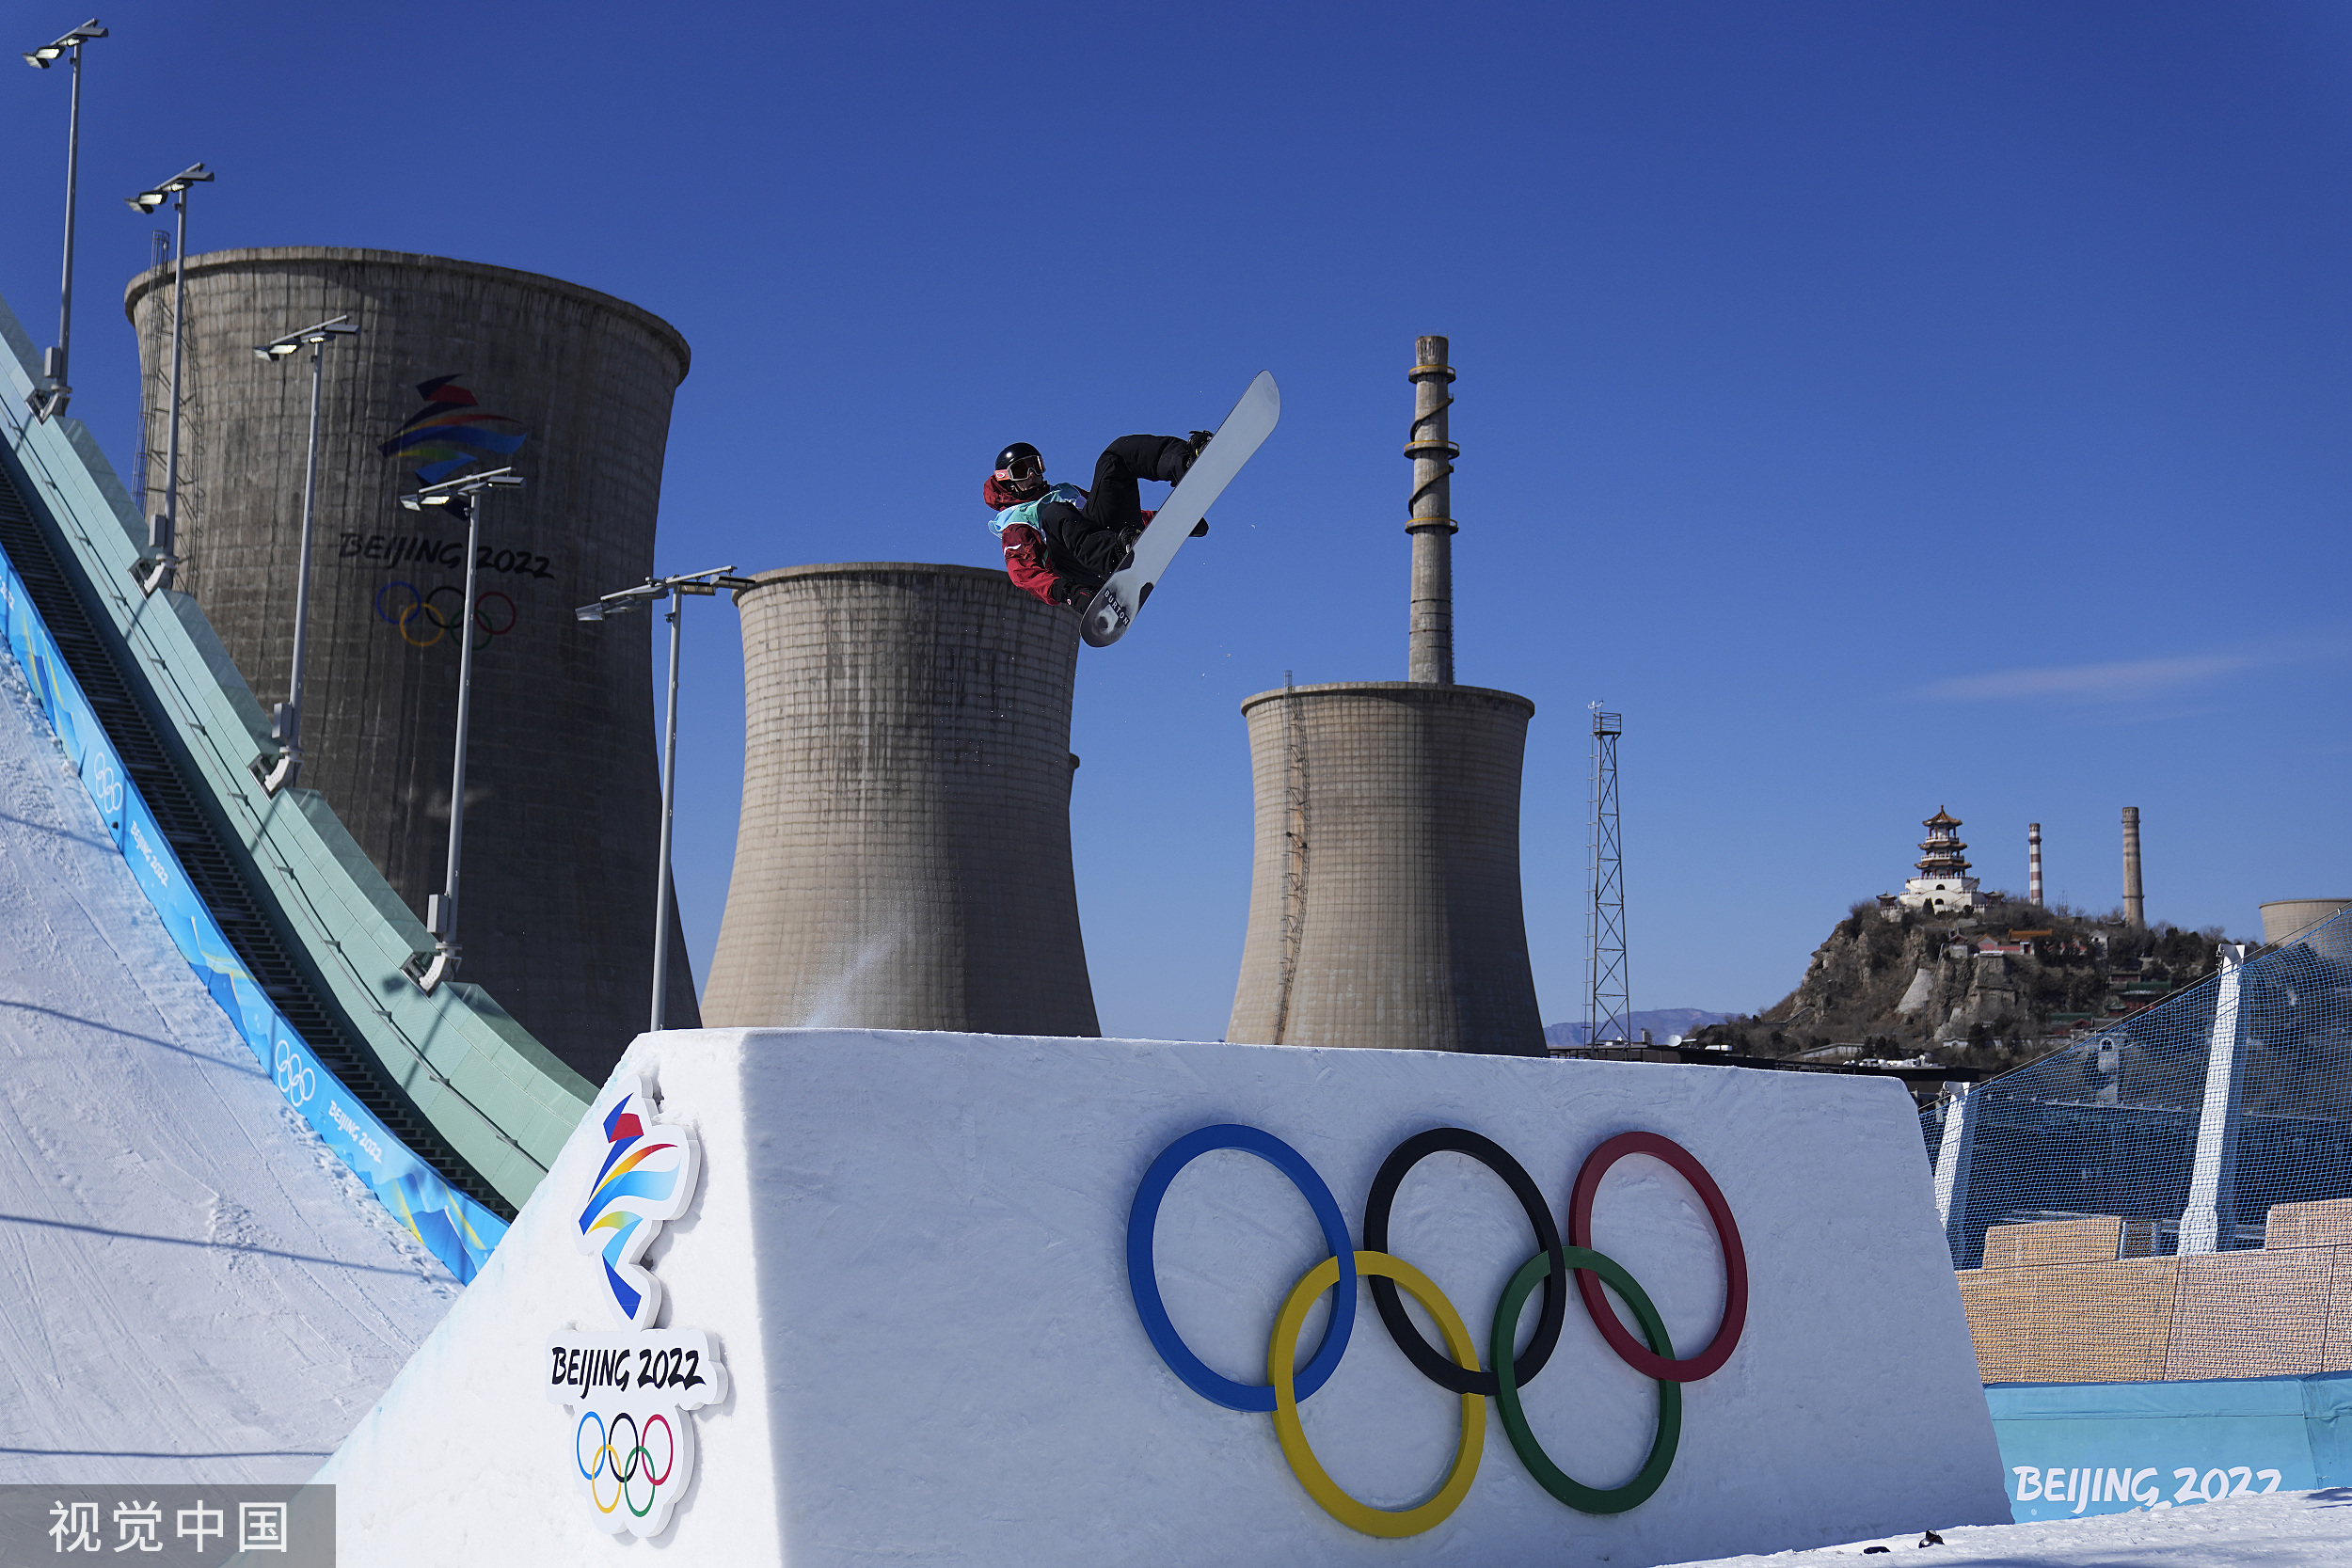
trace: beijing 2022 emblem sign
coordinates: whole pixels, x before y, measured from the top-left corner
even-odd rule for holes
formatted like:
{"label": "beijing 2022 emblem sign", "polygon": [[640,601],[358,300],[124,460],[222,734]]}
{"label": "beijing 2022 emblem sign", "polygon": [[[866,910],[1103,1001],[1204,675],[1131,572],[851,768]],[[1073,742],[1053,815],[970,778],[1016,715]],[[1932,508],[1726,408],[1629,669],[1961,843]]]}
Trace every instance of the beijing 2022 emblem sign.
{"label": "beijing 2022 emblem sign", "polygon": [[[1667,1477],[1679,1442],[1682,1385],[1706,1378],[1728,1361],[1743,1332],[1748,1300],[1747,1259],[1733,1213],[1708,1171],[1681,1146],[1653,1132],[1628,1132],[1606,1140],[1587,1156],[1569,1195],[1565,1243],[1539,1188],[1515,1156],[1480,1133],[1454,1127],[1433,1128],[1406,1139],[1389,1153],[1370,1187],[1357,1250],[1331,1189],[1295,1148],[1259,1128],[1225,1123],[1198,1129],[1169,1144],[1148,1167],[1133,1200],[1126,1240],[1130,1286],[1145,1332],[1171,1372],[1200,1396],[1230,1410],[1271,1414],[1283,1455],[1307,1494],[1338,1522],[1369,1535],[1393,1538],[1420,1534],[1446,1519],[1466,1498],[1482,1461],[1486,1400],[1495,1399],[1513,1450],[1532,1477],[1559,1503],[1586,1513],[1620,1513],[1647,1501]],[[1213,1371],[1184,1343],[1163,1305],[1152,1243],[1162,1200],[1177,1173],[1200,1155],[1227,1149],[1255,1154],[1283,1173],[1311,1203],[1330,1254],[1297,1281],[1277,1314],[1269,1340],[1267,1384],[1245,1386]],[[1341,1490],[1317,1461],[1301,1424],[1297,1407],[1331,1378],[1359,1323],[1358,1281],[1368,1286],[1383,1327],[1419,1371],[1461,1399],[1460,1435],[1454,1463],[1436,1495],[1416,1508],[1384,1511]],[[1530,1223],[1537,1249],[1506,1281],[1486,1339],[1487,1367],[1458,1311],[1425,1274],[1388,1252],[1391,1212],[1403,1180],[1416,1164],[1439,1150],[1461,1153],[1486,1165],[1511,1188]],[[1713,1223],[1724,1263],[1725,1295],[1720,1326],[1698,1354],[1677,1358],[1657,1307],[1629,1272],[1591,1246],[1593,1211],[1602,1178],[1616,1161],[1637,1153],[1662,1161],[1691,1183]],[[1522,1391],[1545,1370],[1564,1327],[1570,1275],[1585,1310],[1614,1354],[1658,1386],[1658,1415],[1652,1449],[1635,1478],[1613,1489],[1590,1486],[1567,1475],[1546,1452],[1525,1418]],[[1327,1291],[1335,1296],[1319,1348],[1305,1367],[1293,1372],[1294,1354],[1310,1307]],[[1430,1345],[1403,1308],[1398,1288],[1417,1298],[1441,1328],[1445,1353]],[[1511,1354],[1522,1311],[1539,1287],[1543,1294],[1536,1329],[1524,1353]],[[1604,1295],[1603,1285],[1625,1300],[1641,1326],[1646,1347],[1627,1329]]]}
{"label": "beijing 2022 emblem sign", "polygon": [[716,1349],[702,1330],[656,1328],[663,1293],[661,1282],[639,1261],[664,1224],[686,1211],[699,1177],[699,1147],[690,1128],[660,1120],[640,1077],[625,1073],[612,1081],[591,1111],[604,1132],[606,1150],[594,1179],[577,1193],[579,1251],[597,1257],[597,1293],[625,1326],[618,1332],[559,1331],[548,1338],[545,1388],[550,1401],[576,1410],[565,1464],[603,1531],[653,1537],[664,1530],[693,1473],[695,1425],[687,1412],[725,1399],[726,1374]]}

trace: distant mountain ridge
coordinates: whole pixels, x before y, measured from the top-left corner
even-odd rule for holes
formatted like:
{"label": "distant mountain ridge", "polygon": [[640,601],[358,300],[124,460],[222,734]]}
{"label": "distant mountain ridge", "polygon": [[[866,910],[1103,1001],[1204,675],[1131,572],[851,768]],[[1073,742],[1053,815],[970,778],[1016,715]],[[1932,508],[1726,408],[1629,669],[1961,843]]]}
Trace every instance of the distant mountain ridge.
{"label": "distant mountain ridge", "polygon": [[[1689,1008],[1672,1008],[1631,1012],[1628,1017],[1628,1027],[1637,1040],[1645,1028],[1650,1031],[1656,1042],[1662,1043],[1677,1035],[1689,1035],[1702,1026],[1728,1022],[1734,1015]],[[1587,1024],[1581,1022],[1550,1024],[1543,1030],[1547,1047],[1581,1046],[1589,1043]]]}

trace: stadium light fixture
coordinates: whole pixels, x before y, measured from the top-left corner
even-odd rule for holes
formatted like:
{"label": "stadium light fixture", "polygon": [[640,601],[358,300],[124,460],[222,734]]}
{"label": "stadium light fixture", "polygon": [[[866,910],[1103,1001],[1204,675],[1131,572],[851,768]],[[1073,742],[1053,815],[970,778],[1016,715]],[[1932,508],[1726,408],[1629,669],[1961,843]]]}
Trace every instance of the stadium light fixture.
{"label": "stadium light fixture", "polygon": [[148,214],[177,195],[173,260],[172,347],[164,512],[149,518],[149,554],[131,568],[145,594],[171,586],[180,560],[176,554],[177,460],[182,403],[183,334],[187,199],[186,193],[195,182],[211,182],[216,178],[199,162],[157,186],[125,200],[137,212]]}
{"label": "stadium light fixture", "polygon": [[71,70],[66,218],[63,249],[60,322],[57,344],[45,354],[42,377],[25,400],[37,421],[64,413],[72,395],[68,375],[77,193],[79,104],[83,43],[107,35],[107,30],[94,18],[54,41],[24,54],[27,63],[44,71],[59,57],[69,58]]}
{"label": "stadium light fixture", "polygon": [[[356,336],[359,329],[342,316],[281,339],[278,342],[308,343],[312,347],[309,436],[299,541],[289,698],[273,711],[272,733],[280,749],[273,765],[258,757],[251,766],[271,797],[296,781],[301,764],[300,731],[304,667],[308,626],[308,593],[310,576],[312,527],[315,508],[324,346],[337,337]],[[265,358],[277,357],[274,344],[256,352]]]}
{"label": "stadium light fixture", "polygon": [[400,497],[403,506],[415,511],[426,506],[454,507],[467,521],[466,573],[460,628],[460,658],[448,847],[443,892],[428,896],[426,925],[437,942],[431,955],[414,955],[403,970],[421,990],[429,995],[458,968],[461,954],[455,939],[462,856],[465,775],[469,730],[482,498],[493,490],[520,487],[525,481],[506,467],[491,471],[450,479]]}
{"label": "stadium light fixture", "polygon": [[665,617],[670,626],[668,688],[665,736],[661,763],[662,795],[659,837],[652,988],[648,1030],[659,1033],[665,1025],[677,719],[683,603],[686,596],[714,596],[721,588],[739,590],[755,586],[756,579],[736,577],[731,565],[697,573],[646,580],[644,584],[612,593],[575,610],[577,621],[596,622],[667,599],[672,605]]}
{"label": "stadium light fixture", "polygon": [[56,60],[85,41],[108,36],[108,31],[96,18],[62,36],[54,41],[23,55],[28,64],[45,70]]}

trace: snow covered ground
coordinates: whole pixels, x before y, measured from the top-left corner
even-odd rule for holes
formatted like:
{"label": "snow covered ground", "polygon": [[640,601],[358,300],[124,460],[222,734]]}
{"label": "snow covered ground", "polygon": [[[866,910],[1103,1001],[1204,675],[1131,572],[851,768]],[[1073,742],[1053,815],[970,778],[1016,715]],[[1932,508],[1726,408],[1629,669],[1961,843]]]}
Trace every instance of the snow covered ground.
{"label": "snow covered ground", "polygon": [[308,1479],[357,1422],[459,1293],[459,1288],[293,1112],[181,957],[132,879],[10,660],[0,657],[0,1481],[294,1481]]}
{"label": "snow covered ground", "polygon": [[1721,1559],[1679,1568],[1807,1568],[1870,1555],[1883,1546],[1890,1564],[1917,1563],[1923,1568],[2342,1568],[2352,1561],[2352,1487],[2305,1492],[2258,1496],[2180,1508],[2024,1524],[1939,1529],[1943,1544],[1923,1548],[1915,1533],[1805,1551]]}

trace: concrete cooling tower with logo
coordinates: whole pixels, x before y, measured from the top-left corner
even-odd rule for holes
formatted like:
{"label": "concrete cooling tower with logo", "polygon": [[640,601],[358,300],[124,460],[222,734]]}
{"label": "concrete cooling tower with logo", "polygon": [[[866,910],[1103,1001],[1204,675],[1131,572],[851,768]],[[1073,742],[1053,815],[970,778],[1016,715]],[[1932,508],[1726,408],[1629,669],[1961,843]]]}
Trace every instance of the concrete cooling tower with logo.
{"label": "concrete cooling tower with logo", "polygon": [[[640,308],[575,284],[477,262],[373,250],[285,246],[188,257],[179,467],[178,585],[196,598],[264,706],[287,697],[310,404],[308,351],[277,363],[256,359],[257,345],[340,315],[361,329],[326,347],[300,784],[317,789],[412,911],[441,888],[447,846],[466,530],[457,516],[402,509],[399,495],[452,475],[512,465],[526,485],[488,497],[482,518],[458,979],[481,985],[543,1043],[594,1083],[601,1080],[647,1012],[659,801],[645,624],[580,625],[571,609],[651,574],[660,473],[674,391],[689,369],[689,347],[675,329]],[[125,297],[141,346],[146,451],[164,452],[171,357],[171,267],[135,277]],[[691,974],[674,956],[666,1015],[675,1026],[697,1019]],[[162,461],[150,457],[147,511],[161,511]]]}

